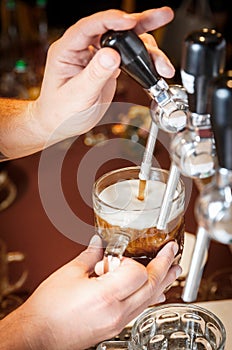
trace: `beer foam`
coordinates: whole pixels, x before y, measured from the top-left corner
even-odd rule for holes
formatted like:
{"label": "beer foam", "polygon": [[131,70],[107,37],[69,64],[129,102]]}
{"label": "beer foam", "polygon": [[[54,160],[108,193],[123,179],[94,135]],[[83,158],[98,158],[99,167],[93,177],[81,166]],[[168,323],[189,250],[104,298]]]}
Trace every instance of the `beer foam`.
{"label": "beer foam", "polygon": [[[140,230],[143,229],[156,226],[162,200],[166,186],[164,182],[148,180],[146,186],[145,193],[145,197],[143,201],[138,199],[139,179],[132,179],[119,182],[109,186],[102,191],[99,196],[100,200],[107,205],[101,205],[101,211],[97,212],[99,216],[110,224],[122,227],[123,228],[135,228]],[[172,206],[169,218],[169,222],[177,216],[183,209],[183,204],[181,208],[177,207],[176,200]],[[176,190],[175,198],[178,194]]]}

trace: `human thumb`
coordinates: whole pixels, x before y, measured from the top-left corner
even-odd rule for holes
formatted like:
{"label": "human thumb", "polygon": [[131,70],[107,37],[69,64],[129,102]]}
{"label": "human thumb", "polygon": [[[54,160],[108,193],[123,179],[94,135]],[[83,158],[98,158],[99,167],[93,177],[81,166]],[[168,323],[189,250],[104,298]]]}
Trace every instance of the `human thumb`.
{"label": "human thumb", "polygon": [[109,48],[103,48],[98,50],[92,59],[81,73],[83,82],[88,82],[88,95],[94,95],[99,96],[98,95],[109,79],[114,76],[118,69],[121,61],[119,53],[113,49]]}
{"label": "human thumb", "polygon": [[73,262],[76,264],[76,263],[81,264],[83,272],[84,273],[89,272],[87,273],[92,273],[94,270],[95,265],[98,261],[102,259],[103,254],[102,243],[101,239],[98,235],[94,235],[91,239],[89,245],[80,255],[75,258]]}
{"label": "human thumb", "polygon": [[97,52],[95,56],[96,62],[96,66],[98,62],[99,67],[95,67],[104,71],[101,72],[104,73],[109,76],[109,72],[111,72],[110,74],[118,68],[120,64],[121,60],[119,53],[113,49],[109,48],[103,48]]}

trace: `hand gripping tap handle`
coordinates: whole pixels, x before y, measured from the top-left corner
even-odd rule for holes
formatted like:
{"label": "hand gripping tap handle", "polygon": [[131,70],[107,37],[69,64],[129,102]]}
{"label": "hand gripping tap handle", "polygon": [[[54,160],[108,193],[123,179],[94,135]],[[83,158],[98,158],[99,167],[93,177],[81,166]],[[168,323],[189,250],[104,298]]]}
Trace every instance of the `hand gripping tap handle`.
{"label": "hand gripping tap handle", "polygon": [[124,71],[139,83],[143,88],[148,90],[153,86],[157,84],[160,78],[154,66],[150,56],[145,47],[142,41],[132,30],[116,31],[111,30],[102,35],[101,41],[101,45],[104,47],[110,47],[118,51],[121,57],[121,69]]}
{"label": "hand gripping tap handle", "polygon": [[101,39],[101,47],[109,47],[118,51],[121,57],[121,69],[130,76],[142,86],[168,117],[171,116],[177,125],[178,130],[182,129],[186,123],[186,115],[173,100],[171,91],[169,90],[169,86],[164,79],[159,76],[156,70],[152,60],[142,40],[137,36],[135,32],[131,30],[117,31],[110,30],[104,34]]}
{"label": "hand gripping tap handle", "polygon": [[[230,71],[214,79],[211,83],[209,90],[209,110],[211,117],[212,125],[216,146],[219,167],[217,177],[216,188],[208,188],[208,190],[214,191],[211,196],[206,192],[201,194],[198,204],[198,213],[197,217],[199,225],[196,242],[192,258],[189,272],[183,292],[182,299],[186,302],[191,302],[196,300],[203,270],[202,262],[209,245],[211,235],[215,239],[222,243],[227,243],[231,242],[231,225],[227,223],[232,221],[232,217],[226,218],[227,214],[231,206],[231,191],[230,187],[232,168],[232,72]],[[220,211],[219,217],[216,209],[209,216],[208,208],[215,201]],[[228,187],[230,195],[227,194],[228,199],[222,197],[222,186]],[[223,212],[223,203],[227,199],[228,211]],[[223,226],[223,214],[225,214],[225,226]],[[219,220],[219,232],[217,229],[217,220]],[[228,242],[223,242],[222,240],[228,239]],[[221,237],[221,235],[224,228],[224,233]]]}

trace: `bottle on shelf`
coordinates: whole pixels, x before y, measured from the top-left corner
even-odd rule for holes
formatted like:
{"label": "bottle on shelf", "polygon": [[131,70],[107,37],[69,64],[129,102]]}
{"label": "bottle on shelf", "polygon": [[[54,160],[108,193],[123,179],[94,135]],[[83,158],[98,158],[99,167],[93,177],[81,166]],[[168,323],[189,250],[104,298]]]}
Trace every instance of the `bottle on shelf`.
{"label": "bottle on shelf", "polygon": [[41,82],[34,70],[28,65],[26,61],[22,59],[18,59],[15,63],[14,67],[12,71],[3,73],[0,79],[0,96],[4,97],[13,98],[28,99],[33,100],[37,98],[39,94],[40,90],[40,84]]}

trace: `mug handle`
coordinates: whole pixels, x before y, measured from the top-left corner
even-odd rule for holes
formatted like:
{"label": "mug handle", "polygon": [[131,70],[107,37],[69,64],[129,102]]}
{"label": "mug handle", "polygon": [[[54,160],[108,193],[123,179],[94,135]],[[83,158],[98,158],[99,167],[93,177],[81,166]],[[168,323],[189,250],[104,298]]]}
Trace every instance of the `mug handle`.
{"label": "mug handle", "polygon": [[[14,283],[7,283],[6,290],[5,288],[4,294],[7,295],[13,292],[22,287],[26,280],[28,275],[28,270],[24,268],[24,269],[21,275],[18,280]],[[8,252],[6,255],[6,259],[8,264],[12,262],[23,262],[25,259],[25,255],[21,252],[16,251],[14,252]]]}
{"label": "mug handle", "polygon": [[122,258],[122,257],[126,249],[129,242],[129,236],[121,232],[120,232],[113,234],[105,249],[103,262],[104,264],[104,273],[111,272],[109,271],[113,271],[120,265]]}

